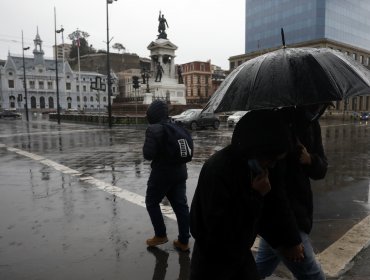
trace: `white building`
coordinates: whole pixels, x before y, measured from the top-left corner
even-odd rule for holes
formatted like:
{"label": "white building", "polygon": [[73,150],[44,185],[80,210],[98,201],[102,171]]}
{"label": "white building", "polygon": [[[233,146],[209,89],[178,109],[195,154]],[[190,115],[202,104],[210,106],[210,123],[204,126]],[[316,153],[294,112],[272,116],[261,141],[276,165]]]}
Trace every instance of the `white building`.
{"label": "white building", "polygon": [[[75,108],[78,109],[82,107],[86,110],[97,110],[108,106],[108,87],[103,85],[107,83],[106,76],[95,72],[76,72],[72,70],[68,62],[58,60],[59,102],[61,109]],[[29,56],[24,58],[28,105],[28,109],[45,111],[57,108],[56,64],[54,59],[45,59],[41,41],[38,31],[34,43],[33,57]],[[25,97],[23,63],[23,59],[22,55],[11,55],[10,52],[4,66],[0,66],[0,109],[8,109],[13,108],[22,111],[25,107]],[[112,98],[118,94],[118,80],[115,74],[112,72]],[[100,78],[103,84],[100,91],[95,90],[91,88],[93,82],[95,82],[96,76]]]}

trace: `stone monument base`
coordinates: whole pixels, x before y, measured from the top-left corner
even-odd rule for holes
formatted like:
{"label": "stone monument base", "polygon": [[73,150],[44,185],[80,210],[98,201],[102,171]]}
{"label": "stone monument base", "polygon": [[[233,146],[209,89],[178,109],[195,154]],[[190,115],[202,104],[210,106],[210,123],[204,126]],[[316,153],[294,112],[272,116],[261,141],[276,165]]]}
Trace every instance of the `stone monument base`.
{"label": "stone monument base", "polygon": [[150,93],[145,93],[143,104],[151,104],[153,100],[160,99],[165,100],[171,104],[176,105],[186,105],[186,99],[185,84],[178,84],[176,79],[170,79],[172,78],[163,77],[160,82],[155,82],[154,79],[149,81],[150,89]]}

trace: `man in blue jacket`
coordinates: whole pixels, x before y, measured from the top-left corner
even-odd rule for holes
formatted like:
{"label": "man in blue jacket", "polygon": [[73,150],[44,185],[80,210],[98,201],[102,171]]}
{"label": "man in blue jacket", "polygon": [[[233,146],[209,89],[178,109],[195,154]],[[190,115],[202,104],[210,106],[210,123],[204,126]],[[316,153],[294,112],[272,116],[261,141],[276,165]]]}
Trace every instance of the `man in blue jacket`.
{"label": "man in blue jacket", "polygon": [[173,243],[176,249],[184,252],[189,251],[189,209],[187,201],[186,192],[187,168],[185,163],[174,164],[173,162],[169,162],[164,155],[165,135],[163,124],[170,121],[168,117],[168,107],[166,103],[156,99],[148,108],[146,113],[149,124],[146,133],[143,149],[144,158],[151,161],[151,171],[147,186],[146,197],[145,201],[147,210],[154,228],[154,237],[147,240],[146,242],[149,247],[160,245],[168,242],[166,228],[160,206],[160,204],[164,197],[167,197],[175,213],[177,220],[179,233],[178,238]]}

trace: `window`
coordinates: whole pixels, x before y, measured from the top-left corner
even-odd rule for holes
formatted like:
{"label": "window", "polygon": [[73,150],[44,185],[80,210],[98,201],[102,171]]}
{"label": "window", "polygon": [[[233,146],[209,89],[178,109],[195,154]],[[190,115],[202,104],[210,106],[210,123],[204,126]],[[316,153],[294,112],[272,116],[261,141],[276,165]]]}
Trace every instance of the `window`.
{"label": "window", "polygon": [[83,85],[83,92],[86,92],[86,85]]}
{"label": "window", "polygon": [[66,84],[66,90],[71,90],[71,84],[72,83],[68,82]]}
{"label": "window", "polygon": [[94,100],[92,96],[90,98],[90,102],[93,102]]}
{"label": "window", "polygon": [[13,72],[8,72],[8,75],[11,76],[13,75]]}
{"label": "window", "polygon": [[31,89],[35,89],[35,81],[29,81],[30,90]]}
{"label": "window", "polygon": [[104,103],[105,101],[106,103],[107,99],[104,95],[103,100]]}
{"label": "window", "polygon": [[87,97],[85,95],[83,98],[84,102],[87,102]]}
{"label": "window", "polygon": [[49,81],[48,80],[47,85],[48,89],[53,89],[53,82]]}
{"label": "window", "polygon": [[14,88],[14,80],[8,80],[8,87],[10,88]]}
{"label": "window", "polygon": [[81,97],[77,96],[77,102],[80,102],[80,98]]}
{"label": "window", "polygon": [[113,88],[113,93],[117,92],[116,91],[116,88],[114,86]]}
{"label": "window", "polygon": [[80,90],[79,85],[76,85],[76,91],[79,92]]}
{"label": "window", "polygon": [[38,83],[39,89],[44,89],[44,81],[39,81]]}

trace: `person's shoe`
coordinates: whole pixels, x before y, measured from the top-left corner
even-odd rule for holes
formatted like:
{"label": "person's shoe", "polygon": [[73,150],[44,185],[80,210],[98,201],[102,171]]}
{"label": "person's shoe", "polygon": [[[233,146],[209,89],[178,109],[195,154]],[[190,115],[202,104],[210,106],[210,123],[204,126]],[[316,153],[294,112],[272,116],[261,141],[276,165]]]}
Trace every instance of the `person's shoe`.
{"label": "person's shoe", "polygon": [[176,249],[183,252],[189,252],[190,250],[190,248],[188,244],[185,244],[181,242],[178,240],[174,240],[173,244]]}
{"label": "person's shoe", "polygon": [[168,242],[168,240],[167,236],[162,237],[154,236],[155,237],[146,240],[146,244],[151,247],[163,244],[167,242]]}

